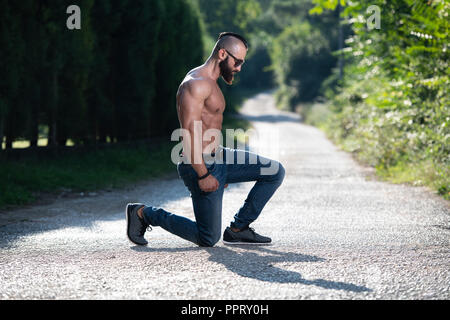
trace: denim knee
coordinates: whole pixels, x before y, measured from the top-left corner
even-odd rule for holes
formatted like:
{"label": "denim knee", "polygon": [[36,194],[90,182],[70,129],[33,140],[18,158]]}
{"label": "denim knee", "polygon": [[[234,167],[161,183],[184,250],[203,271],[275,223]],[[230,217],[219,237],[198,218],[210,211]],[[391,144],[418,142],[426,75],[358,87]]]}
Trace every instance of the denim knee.
{"label": "denim knee", "polygon": [[283,181],[285,176],[285,169],[281,163],[279,163],[279,169],[276,175],[276,178],[279,182],[280,184],[280,186]]}
{"label": "denim knee", "polygon": [[219,241],[221,236],[220,233],[212,236],[200,236],[199,239],[199,246],[204,247],[212,247]]}
{"label": "denim knee", "polygon": [[270,175],[270,181],[276,182],[279,186],[283,182],[285,175],[285,169],[281,163],[279,162],[275,162],[275,166],[279,167],[278,168],[277,172],[272,175]]}

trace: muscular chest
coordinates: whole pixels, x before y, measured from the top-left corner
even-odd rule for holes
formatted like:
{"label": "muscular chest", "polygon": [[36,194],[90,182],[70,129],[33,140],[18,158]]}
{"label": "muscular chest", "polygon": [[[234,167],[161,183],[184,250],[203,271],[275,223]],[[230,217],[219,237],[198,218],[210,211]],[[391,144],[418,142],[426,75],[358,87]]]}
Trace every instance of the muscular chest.
{"label": "muscular chest", "polygon": [[205,108],[208,113],[215,114],[221,114],[224,112],[225,106],[225,100],[223,95],[221,91],[218,86],[214,88],[213,92],[210,96],[205,102]]}

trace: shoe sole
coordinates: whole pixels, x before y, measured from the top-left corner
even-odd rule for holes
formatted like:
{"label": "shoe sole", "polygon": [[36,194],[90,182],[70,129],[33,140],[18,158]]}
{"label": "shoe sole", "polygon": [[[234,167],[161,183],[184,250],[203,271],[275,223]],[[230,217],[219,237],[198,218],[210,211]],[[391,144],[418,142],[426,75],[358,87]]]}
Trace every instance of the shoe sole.
{"label": "shoe sole", "polygon": [[235,242],[230,242],[223,240],[223,243],[227,245],[251,245],[264,246],[268,246],[272,245],[272,242],[265,243],[251,242],[239,242],[241,241]]}
{"label": "shoe sole", "polygon": [[128,240],[134,244],[144,246],[148,243],[144,244],[138,243],[133,241],[130,236],[129,233],[129,225],[130,227],[129,219],[130,219],[129,215],[131,214],[131,210],[129,210],[129,207],[133,206],[129,204],[127,204],[125,212],[126,217],[127,229],[126,233]]}

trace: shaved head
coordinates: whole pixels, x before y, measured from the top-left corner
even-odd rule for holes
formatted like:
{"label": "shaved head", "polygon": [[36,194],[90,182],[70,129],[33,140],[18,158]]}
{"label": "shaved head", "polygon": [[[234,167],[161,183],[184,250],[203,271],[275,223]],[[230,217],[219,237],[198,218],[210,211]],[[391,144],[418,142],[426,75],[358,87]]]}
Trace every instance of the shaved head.
{"label": "shaved head", "polygon": [[217,62],[220,69],[220,75],[227,84],[232,84],[235,74],[241,71],[241,68],[245,61],[248,49],[248,43],[243,37],[238,34],[230,32],[224,32],[220,34],[210,57]]}
{"label": "shaved head", "polygon": [[213,50],[214,55],[217,55],[218,51],[223,48],[229,50],[233,52],[238,52],[243,49],[248,50],[248,44],[244,37],[243,37],[238,34],[230,32],[224,32],[219,35],[219,36],[215,46]]}

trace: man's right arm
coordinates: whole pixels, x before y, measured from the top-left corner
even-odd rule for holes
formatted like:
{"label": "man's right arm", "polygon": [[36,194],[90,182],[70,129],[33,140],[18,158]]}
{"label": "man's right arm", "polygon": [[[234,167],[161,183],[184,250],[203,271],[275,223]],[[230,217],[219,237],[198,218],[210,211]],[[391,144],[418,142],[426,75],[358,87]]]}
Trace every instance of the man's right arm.
{"label": "man's right arm", "polygon": [[[192,80],[183,84],[185,86],[179,99],[180,115],[180,120],[182,128],[187,129],[189,133],[188,137],[183,136],[183,147],[185,154],[189,159],[192,166],[199,177],[205,175],[208,171],[205,165],[202,154],[203,150],[202,121],[201,117],[205,102],[211,93],[211,86],[206,80]],[[211,175],[206,178],[199,181],[199,185],[202,190],[208,192],[215,191],[218,187],[218,181]]]}

